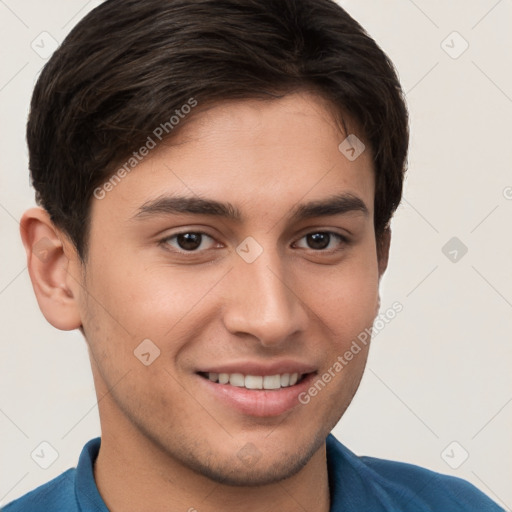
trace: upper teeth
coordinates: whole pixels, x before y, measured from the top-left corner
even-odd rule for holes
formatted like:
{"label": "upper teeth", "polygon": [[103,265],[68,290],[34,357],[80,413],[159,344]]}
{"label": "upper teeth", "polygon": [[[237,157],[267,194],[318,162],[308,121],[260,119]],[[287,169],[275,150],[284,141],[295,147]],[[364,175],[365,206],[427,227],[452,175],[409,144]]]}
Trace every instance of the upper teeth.
{"label": "upper teeth", "polygon": [[270,376],[265,376],[245,375],[238,373],[234,373],[230,374],[226,373],[219,373],[211,372],[206,374],[209,380],[223,384],[228,384],[239,387],[244,387],[248,389],[265,389],[269,390],[274,389],[278,389],[295,385],[302,375],[295,373],[278,374]]}

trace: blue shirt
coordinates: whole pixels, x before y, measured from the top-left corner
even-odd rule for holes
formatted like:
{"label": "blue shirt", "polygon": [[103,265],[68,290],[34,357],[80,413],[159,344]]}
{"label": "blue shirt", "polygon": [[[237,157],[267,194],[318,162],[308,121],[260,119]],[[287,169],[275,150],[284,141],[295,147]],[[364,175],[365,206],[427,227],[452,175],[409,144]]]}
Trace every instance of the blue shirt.
{"label": "blue shirt", "polygon": [[[328,473],[331,503],[330,512],[472,512],[505,512],[500,507],[469,483],[461,479],[436,473],[414,465],[390,461],[369,457],[358,457],[330,434],[326,440]],[[57,477],[2,508],[2,512],[109,512],[96,487],[93,472],[93,464],[99,451],[101,438],[97,437],[84,446],[76,469],[69,469]]]}

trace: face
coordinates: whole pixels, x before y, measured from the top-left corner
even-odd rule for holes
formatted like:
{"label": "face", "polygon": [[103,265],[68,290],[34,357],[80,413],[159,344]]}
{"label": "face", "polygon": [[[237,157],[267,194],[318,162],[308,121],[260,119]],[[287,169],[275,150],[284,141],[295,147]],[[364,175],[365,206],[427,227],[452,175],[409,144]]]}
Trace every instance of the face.
{"label": "face", "polygon": [[374,176],[369,148],[352,162],[337,149],[347,135],[340,132],[325,103],[310,94],[296,94],[272,101],[244,100],[223,103],[196,115],[172,141],[159,145],[102,199],[92,199],[89,253],[79,301],[80,314],[90,353],[98,396],[111,391],[99,404],[103,435],[136,436],[158,447],[159,453],[216,481],[238,485],[260,485],[289,477],[301,469],[318,450],[349,404],[360,382],[367,356],[367,345],[341,366],[340,360],[360,333],[371,326],[378,309],[379,272],[373,220]]}

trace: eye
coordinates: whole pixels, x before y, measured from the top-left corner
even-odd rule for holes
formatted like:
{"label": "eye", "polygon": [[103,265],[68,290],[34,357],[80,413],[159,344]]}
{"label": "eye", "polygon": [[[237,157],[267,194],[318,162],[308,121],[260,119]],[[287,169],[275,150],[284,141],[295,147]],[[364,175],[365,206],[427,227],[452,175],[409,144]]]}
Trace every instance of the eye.
{"label": "eye", "polygon": [[[178,249],[178,252],[199,252],[198,249],[202,249],[205,250],[214,246],[215,240],[204,232],[183,232],[181,233],[177,233],[162,240],[161,243]],[[210,243],[205,240],[209,239]]]}
{"label": "eye", "polygon": [[[335,246],[337,241],[337,245],[345,245],[349,243],[348,239],[340,234],[328,231],[322,231],[310,233],[301,238],[300,240],[305,240],[307,245],[306,249],[312,249],[316,251],[322,251],[331,252],[337,250]],[[332,243],[334,240],[334,248]]]}

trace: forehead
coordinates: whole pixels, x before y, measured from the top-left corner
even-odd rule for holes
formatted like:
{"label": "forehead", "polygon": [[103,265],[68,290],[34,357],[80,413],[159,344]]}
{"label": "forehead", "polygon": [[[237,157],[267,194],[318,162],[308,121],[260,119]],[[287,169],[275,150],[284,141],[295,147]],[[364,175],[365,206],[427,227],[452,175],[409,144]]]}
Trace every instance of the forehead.
{"label": "forehead", "polygon": [[[201,110],[201,104],[174,137],[159,142],[101,201],[93,200],[93,215],[107,212],[112,216],[132,217],[142,205],[164,195],[184,195],[225,201],[250,214],[264,216],[281,215],[303,202],[313,201],[337,194],[348,193],[362,199],[371,215],[373,213],[374,173],[370,147],[366,147],[356,159],[348,159],[341,149],[348,135],[355,135],[351,118],[344,118],[347,134],[336,120],[328,103],[316,96],[302,92],[271,100],[240,100],[223,102]],[[361,132],[356,132],[359,139],[363,139]]]}

